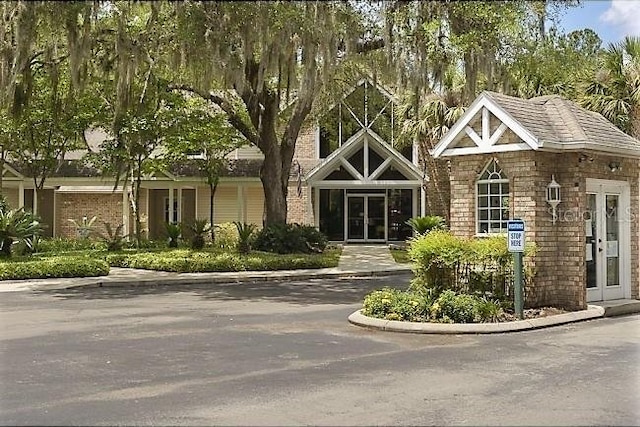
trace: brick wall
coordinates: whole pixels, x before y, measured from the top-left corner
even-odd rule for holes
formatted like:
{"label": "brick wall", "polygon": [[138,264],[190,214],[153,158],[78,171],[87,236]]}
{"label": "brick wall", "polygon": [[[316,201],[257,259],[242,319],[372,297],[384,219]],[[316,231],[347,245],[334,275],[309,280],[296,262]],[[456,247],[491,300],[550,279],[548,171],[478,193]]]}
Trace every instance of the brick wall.
{"label": "brick wall", "polygon": [[17,188],[6,188],[6,187],[2,189],[2,194],[5,196],[8,203],[11,208],[17,208],[19,199],[19,193],[18,195],[19,189]]}
{"label": "brick wall", "polygon": [[[475,235],[476,229],[475,183],[485,166],[495,158],[510,181],[510,217],[525,219],[527,230],[526,235],[527,241],[536,243],[538,250],[533,267],[538,271],[533,286],[527,289],[527,306],[554,305],[571,309],[582,309],[586,307],[585,224],[582,214],[586,211],[586,178],[628,181],[631,187],[631,218],[640,218],[638,194],[639,170],[637,160],[624,159],[600,155],[591,155],[592,161],[580,162],[580,153],[569,153],[559,154],[529,151],[487,155],[470,155],[451,158],[451,231],[457,235],[469,237]],[[639,227],[637,219],[631,223],[631,260],[631,281],[632,297],[638,297],[638,261],[639,257],[638,240]],[[552,173],[560,185],[562,202],[558,208],[557,222],[553,225],[551,209],[546,201],[546,187],[551,180]],[[622,170],[612,174],[607,165],[613,160],[620,161]]]}
{"label": "brick wall", "polygon": [[288,202],[287,222],[290,223],[309,224],[313,224],[313,212],[307,212],[308,201],[310,192],[309,187],[303,185],[300,198],[297,194],[297,185],[290,185],[288,189],[287,204]]}
{"label": "brick wall", "polygon": [[84,215],[90,220],[94,215],[98,217],[94,223],[98,230],[103,230],[103,221],[110,222],[112,226],[116,226],[122,223],[122,193],[56,193],[56,236],[61,237],[76,238],[76,227],[67,219],[73,219],[80,223]]}

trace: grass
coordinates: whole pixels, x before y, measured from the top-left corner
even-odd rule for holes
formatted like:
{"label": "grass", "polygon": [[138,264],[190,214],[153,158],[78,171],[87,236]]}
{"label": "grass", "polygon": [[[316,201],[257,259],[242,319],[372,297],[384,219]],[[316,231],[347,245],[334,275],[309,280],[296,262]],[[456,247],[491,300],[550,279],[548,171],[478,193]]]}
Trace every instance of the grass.
{"label": "grass", "polygon": [[408,255],[408,254],[407,250],[403,249],[390,249],[390,251],[396,263],[408,263],[412,262]]}

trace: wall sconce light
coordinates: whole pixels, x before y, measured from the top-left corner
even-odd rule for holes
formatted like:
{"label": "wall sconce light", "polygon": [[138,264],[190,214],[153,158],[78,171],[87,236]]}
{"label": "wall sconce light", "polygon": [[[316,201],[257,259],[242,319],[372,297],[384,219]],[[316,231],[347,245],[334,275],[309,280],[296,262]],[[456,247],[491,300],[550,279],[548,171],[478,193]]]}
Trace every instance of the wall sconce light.
{"label": "wall sconce light", "polygon": [[621,167],[619,162],[610,162],[609,165],[608,165],[611,172],[615,172],[621,170]]}
{"label": "wall sconce light", "polygon": [[585,154],[580,154],[579,158],[578,159],[579,163],[582,163],[588,161],[588,162],[592,162],[594,161],[593,157],[589,156]]}
{"label": "wall sconce light", "polygon": [[561,201],[561,196],[560,191],[561,187],[555,180],[554,174],[552,176],[552,181],[547,185],[546,192],[546,200],[548,204],[552,207],[553,223],[554,225],[556,221],[556,209],[558,205]]}

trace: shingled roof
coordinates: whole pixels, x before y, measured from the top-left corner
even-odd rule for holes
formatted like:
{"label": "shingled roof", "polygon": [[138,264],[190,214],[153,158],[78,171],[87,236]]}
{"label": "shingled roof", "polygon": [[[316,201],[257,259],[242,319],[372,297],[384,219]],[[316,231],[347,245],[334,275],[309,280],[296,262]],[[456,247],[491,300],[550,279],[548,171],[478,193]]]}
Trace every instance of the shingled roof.
{"label": "shingled roof", "polygon": [[627,148],[631,145],[640,149],[640,141],[626,134],[601,115],[583,108],[574,102],[555,95],[540,96],[529,99],[522,99],[494,92],[484,91],[486,95],[493,100],[516,120],[534,135],[542,147],[546,143],[563,144],[568,145],[585,143],[589,145],[610,145],[622,148]]}
{"label": "shingled roof", "polygon": [[[571,101],[556,95],[552,95],[523,99],[489,91],[485,91],[480,94],[463,115],[432,151],[434,156],[464,154],[520,149],[530,149],[546,151],[591,150],[640,158],[640,141],[623,132],[601,115],[583,108]],[[518,135],[527,144],[520,144],[518,148],[492,145],[485,142],[476,150],[472,148],[457,148],[457,142],[464,133],[466,128],[483,109],[487,109]]]}

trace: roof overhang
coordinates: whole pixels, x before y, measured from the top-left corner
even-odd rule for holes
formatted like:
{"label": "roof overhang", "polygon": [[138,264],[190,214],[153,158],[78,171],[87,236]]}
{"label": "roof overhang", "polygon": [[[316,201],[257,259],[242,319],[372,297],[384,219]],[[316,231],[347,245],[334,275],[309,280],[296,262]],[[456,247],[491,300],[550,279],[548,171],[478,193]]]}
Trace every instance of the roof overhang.
{"label": "roof overhang", "polygon": [[56,189],[56,193],[122,193],[123,189],[121,186],[114,189],[114,186],[85,186],[78,185],[74,186],[61,186]]}

